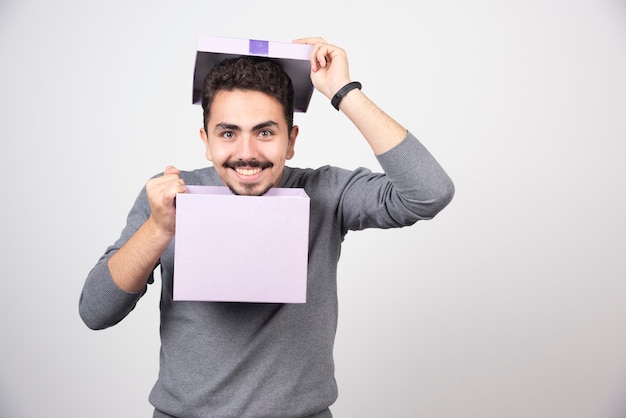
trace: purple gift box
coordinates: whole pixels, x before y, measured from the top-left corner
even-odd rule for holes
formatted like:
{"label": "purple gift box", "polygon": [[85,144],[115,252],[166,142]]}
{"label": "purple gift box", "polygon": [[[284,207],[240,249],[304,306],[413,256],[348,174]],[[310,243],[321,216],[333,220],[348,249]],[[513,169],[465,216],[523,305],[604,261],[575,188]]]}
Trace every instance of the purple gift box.
{"label": "purple gift box", "polygon": [[235,196],[227,187],[215,186],[187,186],[188,192],[176,196],[176,225],[173,298],[178,301],[213,301],[279,303],[306,303],[310,199],[302,189],[292,188],[274,188],[262,196]]}
{"label": "purple gift box", "polygon": [[225,59],[244,55],[249,56],[260,56],[277,60],[290,77],[294,86],[295,98],[294,110],[298,112],[307,112],[314,88],[310,79],[310,57],[312,50],[312,45],[237,38],[210,36],[198,36],[197,47],[193,84],[192,104],[201,104],[202,86],[206,75],[213,66]]}

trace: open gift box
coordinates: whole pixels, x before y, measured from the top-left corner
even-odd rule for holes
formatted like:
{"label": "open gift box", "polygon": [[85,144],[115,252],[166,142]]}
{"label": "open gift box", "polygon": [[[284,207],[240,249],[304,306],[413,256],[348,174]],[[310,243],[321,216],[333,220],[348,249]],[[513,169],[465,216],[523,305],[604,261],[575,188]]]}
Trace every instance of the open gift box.
{"label": "open gift box", "polygon": [[227,187],[215,186],[187,186],[188,192],[178,194],[176,198],[176,223],[173,298],[178,301],[208,301],[286,303],[306,303],[310,201],[303,189],[289,188],[274,188],[262,196],[235,196]]}

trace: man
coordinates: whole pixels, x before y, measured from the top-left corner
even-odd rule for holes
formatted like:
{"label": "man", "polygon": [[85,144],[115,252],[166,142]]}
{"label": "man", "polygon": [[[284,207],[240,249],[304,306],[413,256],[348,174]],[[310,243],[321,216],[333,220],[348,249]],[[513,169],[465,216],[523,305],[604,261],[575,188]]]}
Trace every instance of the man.
{"label": "man", "polygon": [[[377,107],[350,78],[345,50],[314,37],[293,41],[313,45],[311,57],[311,78],[314,86],[353,122],[374,151],[385,173],[373,173],[363,168],[352,171],[327,166],[316,169],[301,169],[284,166],[293,155],[299,127],[293,125],[293,85],[279,66],[267,60],[244,58],[224,62],[208,73],[203,90],[204,120],[200,135],[213,166],[185,173],[169,166],[163,174],[149,180],[135,202],[119,240],[110,246],[87,277],[80,299],[80,315],[90,328],[101,329],[114,325],[129,313],[153,281],[153,270],[160,265],[162,281],[160,374],[149,398],[158,417],[331,417],[329,407],[337,398],[332,349],[338,320],[336,275],[342,239],[350,229],[403,227],[434,216],[451,201],[455,188],[446,173],[417,139]],[[306,304],[185,302],[172,300],[176,194],[186,192],[186,184],[226,185],[237,195],[262,195],[273,187],[304,188],[310,199],[309,259]],[[263,245],[264,237],[242,236],[240,245]]]}

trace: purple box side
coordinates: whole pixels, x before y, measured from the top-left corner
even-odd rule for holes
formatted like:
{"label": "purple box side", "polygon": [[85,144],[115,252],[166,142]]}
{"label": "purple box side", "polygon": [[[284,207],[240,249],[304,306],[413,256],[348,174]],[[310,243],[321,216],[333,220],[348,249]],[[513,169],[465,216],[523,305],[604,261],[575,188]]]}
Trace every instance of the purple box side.
{"label": "purple box side", "polygon": [[[305,303],[308,259],[309,199],[302,189],[273,189],[277,194],[273,196],[234,196],[227,187],[211,186],[188,186],[192,191],[177,195],[177,224],[175,253],[174,300],[288,303]],[[262,245],[241,245],[241,235],[263,243]]]}

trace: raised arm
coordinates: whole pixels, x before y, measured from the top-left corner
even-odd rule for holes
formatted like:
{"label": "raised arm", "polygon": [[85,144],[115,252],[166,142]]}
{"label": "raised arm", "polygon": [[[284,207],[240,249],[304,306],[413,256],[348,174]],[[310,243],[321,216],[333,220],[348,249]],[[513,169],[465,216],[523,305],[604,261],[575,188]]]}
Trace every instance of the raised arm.
{"label": "raised arm", "polygon": [[[342,199],[342,205],[344,217],[343,223],[346,229],[361,229],[369,227],[395,227],[412,224],[418,220],[432,218],[450,202],[454,194],[454,185],[448,175],[425,147],[406,129],[385,113],[363,93],[350,77],[346,52],[342,48],[328,44],[323,38],[300,38],[292,42],[314,45],[311,55],[311,79],[315,88],[329,99],[333,105],[350,119],[370,145],[385,172],[384,176],[371,175],[355,176],[353,180],[361,185],[347,187]],[[356,208],[368,208],[360,212],[349,209]]]}
{"label": "raised arm", "polygon": [[[405,139],[407,135],[407,130],[384,112],[376,105],[358,88],[353,88],[343,96],[337,107],[351,120],[367,141],[376,155],[380,155],[392,149]],[[315,88],[330,100],[345,86],[353,81],[350,77],[347,56],[345,50],[336,46],[328,44],[323,38],[303,38],[292,41],[296,43],[310,44],[314,46],[311,57],[311,79]]]}

